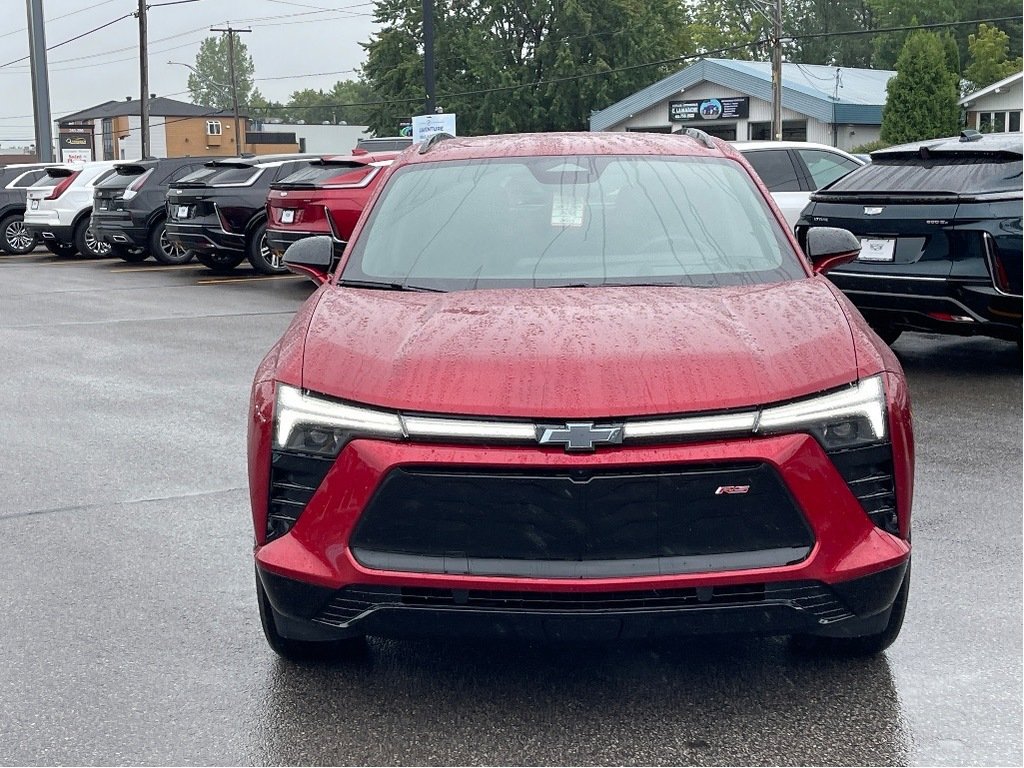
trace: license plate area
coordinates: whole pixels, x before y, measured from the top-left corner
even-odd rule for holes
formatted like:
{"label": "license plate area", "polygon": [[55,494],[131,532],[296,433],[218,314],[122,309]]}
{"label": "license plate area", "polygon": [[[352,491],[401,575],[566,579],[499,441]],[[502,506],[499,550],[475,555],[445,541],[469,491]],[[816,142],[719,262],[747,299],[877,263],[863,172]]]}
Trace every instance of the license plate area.
{"label": "license plate area", "polygon": [[894,259],[896,243],[896,238],[879,238],[877,239],[861,239],[861,250],[856,260],[863,262],[878,263],[892,263]]}
{"label": "license plate area", "polygon": [[294,222],[295,218],[295,210],[291,209],[286,209],[281,211],[281,222],[285,224],[290,224]]}
{"label": "license plate area", "polygon": [[185,219],[189,218],[190,212],[190,206],[186,205],[178,205],[176,211],[176,218],[181,219]]}
{"label": "license plate area", "polygon": [[39,204],[39,200],[35,199],[34,198],[31,202],[30,206],[31,210],[38,210]]}

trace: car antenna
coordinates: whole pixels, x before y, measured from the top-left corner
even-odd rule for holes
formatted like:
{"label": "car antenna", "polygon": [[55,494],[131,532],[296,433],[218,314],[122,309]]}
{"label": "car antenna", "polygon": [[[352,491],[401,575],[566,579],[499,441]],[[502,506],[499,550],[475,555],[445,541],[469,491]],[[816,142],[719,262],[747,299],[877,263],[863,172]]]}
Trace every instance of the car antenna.
{"label": "car antenna", "polygon": [[422,142],[418,150],[419,154],[425,154],[431,150],[434,146],[442,141],[455,138],[453,135],[445,132],[432,134],[429,138]]}
{"label": "car antenna", "polygon": [[709,134],[699,129],[691,127],[684,128],[683,134],[700,142],[710,149],[717,149]]}

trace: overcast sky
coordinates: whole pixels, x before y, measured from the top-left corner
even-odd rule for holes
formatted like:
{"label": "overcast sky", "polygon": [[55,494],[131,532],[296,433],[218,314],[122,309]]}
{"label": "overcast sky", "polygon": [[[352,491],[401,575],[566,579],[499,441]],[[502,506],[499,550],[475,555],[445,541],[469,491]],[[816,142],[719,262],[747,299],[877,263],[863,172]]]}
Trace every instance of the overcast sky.
{"label": "overcast sky", "polygon": [[[224,26],[226,22],[253,30],[242,36],[254,60],[256,85],[268,99],[286,101],[292,91],[304,88],[330,88],[337,80],[350,78],[365,59],[359,43],[367,41],[376,28],[372,19],[373,2],[357,0],[204,0],[161,7],[153,7],[168,0],[149,0],[150,92],[187,101],[188,68],[165,63],[176,60],[194,65],[196,53],[210,26]],[[52,116],[56,118],[109,100],[139,97],[138,22],[131,16],[87,36],[47,52]],[[48,48],[138,9],[138,0],[43,0]],[[27,61],[0,68],[0,143],[4,146],[34,144],[30,74]],[[0,65],[29,54],[25,0],[0,0]]]}

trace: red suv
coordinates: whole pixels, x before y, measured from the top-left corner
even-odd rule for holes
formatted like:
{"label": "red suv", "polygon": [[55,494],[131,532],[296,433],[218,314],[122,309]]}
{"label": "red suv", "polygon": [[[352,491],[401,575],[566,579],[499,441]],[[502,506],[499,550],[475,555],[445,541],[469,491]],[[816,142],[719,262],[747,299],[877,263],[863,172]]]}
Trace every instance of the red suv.
{"label": "red suv", "polygon": [[381,171],[392,163],[398,152],[378,152],[324,158],[272,185],[267,200],[267,241],[269,248],[279,256],[293,243],[304,238],[317,235],[330,235],[339,247],[348,240],[365,204],[376,187]]}
{"label": "red suv", "polygon": [[437,138],[405,153],[386,171],[336,270],[329,238],[309,238],[288,251],[286,264],[322,282],[256,371],[249,417],[249,468],[259,606],[266,638],[286,657],[352,651],[366,634],[494,634],[520,638],[639,638],[669,633],[737,632],[794,635],[799,646],[849,653],[878,653],[896,640],[909,593],[913,444],[909,395],[899,361],[822,271],[855,257],[861,245],[849,232],[828,227],[808,230],[806,259],[749,164],[727,144],[692,129],[683,136],[596,133]]}

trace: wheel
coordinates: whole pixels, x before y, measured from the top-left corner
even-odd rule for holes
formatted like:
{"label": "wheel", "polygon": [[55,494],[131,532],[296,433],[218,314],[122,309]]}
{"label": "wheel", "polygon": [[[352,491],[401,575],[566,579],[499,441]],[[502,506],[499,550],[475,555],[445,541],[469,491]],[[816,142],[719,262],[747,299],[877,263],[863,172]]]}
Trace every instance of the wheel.
{"label": "wheel", "polygon": [[252,231],[247,247],[247,258],[257,272],[268,275],[285,273],[287,270],[283,262],[283,257],[275,254],[271,251],[267,242],[266,231],[267,227],[266,223],[262,223]]}
{"label": "wheel", "polygon": [[159,263],[166,265],[178,265],[185,264],[192,260],[194,255],[192,251],[177,243],[170,241],[166,233],[166,221],[160,221],[151,228],[149,235],[149,251]]}
{"label": "wheel", "polygon": [[110,247],[110,254],[126,262],[131,263],[137,263],[145,261],[149,255],[144,249],[132,247],[121,244],[112,244]]}
{"label": "wheel", "polygon": [[245,258],[244,254],[238,254],[218,251],[211,253],[196,253],[195,257],[197,261],[216,273],[225,274],[230,272],[242,262]]}
{"label": "wheel", "polygon": [[36,246],[36,237],[25,228],[22,214],[12,214],[0,220],[0,250],[12,255],[21,255],[29,253]]}
{"label": "wheel", "polygon": [[887,345],[891,346],[901,335],[903,330],[888,323],[880,322],[875,323],[869,323],[875,332]]}
{"label": "wheel", "polygon": [[76,249],[81,255],[92,258],[102,258],[111,255],[111,246],[96,239],[94,234],[91,229],[91,223],[89,219],[83,219],[75,228],[73,238]]}
{"label": "wheel", "polygon": [[910,587],[911,567],[909,561],[906,572],[895,599],[889,619],[884,629],[876,634],[847,638],[798,635],[792,638],[792,646],[798,651],[816,654],[842,656],[868,656],[877,655],[892,645],[900,633],[906,610]]}
{"label": "wheel", "polygon": [[267,642],[278,655],[293,661],[318,661],[341,660],[358,657],[366,652],[366,641],[364,635],[355,637],[325,642],[303,641],[282,637],[278,632],[274,622],[273,613],[257,572],[256,579],[256,588],[261,624]]}
{"label": "wheel", "polygon": [[56,256],[67,257],[75,255],[77,251],[76,247],[72,244],[53,241],[43,241],[44,247],[51,253]]}

